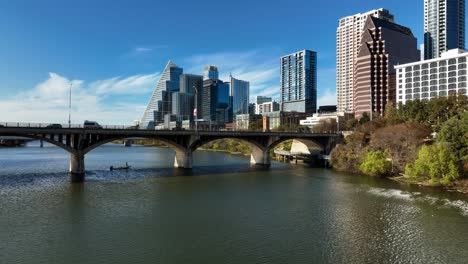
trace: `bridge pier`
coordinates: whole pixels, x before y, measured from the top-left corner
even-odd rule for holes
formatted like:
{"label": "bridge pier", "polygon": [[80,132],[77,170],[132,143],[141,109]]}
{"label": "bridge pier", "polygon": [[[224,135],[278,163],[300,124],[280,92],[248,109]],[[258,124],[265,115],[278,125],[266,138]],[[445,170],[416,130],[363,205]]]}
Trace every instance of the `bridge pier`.
{"label": "bridge pier", "polygon": [[271,163],[271,160],[269,151],[267,150],[253,149],[255,150],[252,150],[250,163],[254,165],[258,165],[266,167],[270,167]]}
{"label": "bridge pier", "polygon": [[176,153],[174,163],[174,167],[179,168],[191,169],[192,167],[192,152],[189,150],[181,151],[183,150],[176,150]]}
{"label": "bridge pier", "polygon": [[85,178],[85,167],[84,154],[80,151],[78,151],[78,152],[70,154],[70,170],[71,182],[84,182]]}

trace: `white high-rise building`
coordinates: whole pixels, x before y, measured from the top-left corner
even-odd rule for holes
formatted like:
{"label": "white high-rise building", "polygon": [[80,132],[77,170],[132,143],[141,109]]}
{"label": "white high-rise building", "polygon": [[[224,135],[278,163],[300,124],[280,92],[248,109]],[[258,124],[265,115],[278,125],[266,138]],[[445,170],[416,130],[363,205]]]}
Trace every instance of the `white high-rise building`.
{"label": "white high-rise building", "polygon": [[406,104],[407,101],[416,100],[428,100],[439,97],[443,97],[453,95],[467,95],[468,83],[467,65],[468,59],[468,52],[460,49],[454,49],[442,53],[439,58],[421,61],[395,66],[397,73],[397,104]]}
{"label": "white high-rise building", "polygon": [[453,49],[464,49],[465,41],[465,0],[424,0],[424,58],[427,59],[439,58],[443,52]]}
{"label": "white high-rise building", "polygon": [[359,51],[364,25],[368,16],[373,16],[387,21],[394,22],[394,16],[387,10],[382,8],[363,13],[345,17],[339,20],[339,25],[337,29],[337,42],[336,50],[337,54],[336,71],[337,105],[338,112],[354,112],[354,107],[353,100],[354,96],[353,89],[353,83],[354,67],[358,51]]}

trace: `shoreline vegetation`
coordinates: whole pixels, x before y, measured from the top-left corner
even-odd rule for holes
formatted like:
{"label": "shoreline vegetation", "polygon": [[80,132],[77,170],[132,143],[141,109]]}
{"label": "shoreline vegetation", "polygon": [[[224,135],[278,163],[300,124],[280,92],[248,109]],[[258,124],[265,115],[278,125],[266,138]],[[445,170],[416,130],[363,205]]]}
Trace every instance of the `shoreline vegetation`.
{"label": "shoreline vegetation", "polygon": [[443,188],[449,191],[468,193],[468,101],[466,96],[460,95],[433,99],[429,101],[409,101],[404,105],[400,105],[396,108],[392,104],[387,105],[384,117],[375,116],[371,122],[369,114],[365,113],[360,119],[349,120],[347,125],[354,132],[345,138],[343,143],[339,144],[331,153],[331,164],[335,170],[379,177],[386,177],[402,183]]}

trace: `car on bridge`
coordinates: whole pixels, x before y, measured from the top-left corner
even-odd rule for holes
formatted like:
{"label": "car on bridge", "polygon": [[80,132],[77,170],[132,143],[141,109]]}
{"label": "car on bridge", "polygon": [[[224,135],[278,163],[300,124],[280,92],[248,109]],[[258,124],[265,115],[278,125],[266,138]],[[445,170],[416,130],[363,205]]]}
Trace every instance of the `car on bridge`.
{"label": "car on bridge", "polygon": [[60,124],[50,124],[46,126],[46,128],[61,129],[62,127],[62,125]]}
{"label": "car on bridge", "polygon": [[95,121],[91,121],[85,120],[83,126],[83,128],[88,129],[101,129],[103,128],[99,123]]}

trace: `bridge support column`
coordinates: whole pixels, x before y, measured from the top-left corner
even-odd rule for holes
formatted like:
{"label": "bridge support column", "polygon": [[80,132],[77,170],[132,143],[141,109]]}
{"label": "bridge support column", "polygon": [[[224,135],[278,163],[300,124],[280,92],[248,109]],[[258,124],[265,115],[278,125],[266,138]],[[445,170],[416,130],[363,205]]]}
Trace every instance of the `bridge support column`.
{"label": "bridge support column", "polygon": [[192,167],[192,152],[189,150],[181,151],[183,150],[177,150],[176,152],[174,164],[174,167],[179,168],[191,169]]}
{"label": "bridge support column", "polygon": [[270,167],[271,163],[271,160],[269,151],[267,150],[254,149],[251,154],[251,162],[249,163],[266,167]]}
{"label": "bridge support column", "polygon": [[75,153],[71,153],[70,156],[70,171],[71,181],[74,182],[83,182],[85,179],[85,167],[84,154],[81,152],[77,152]]}

